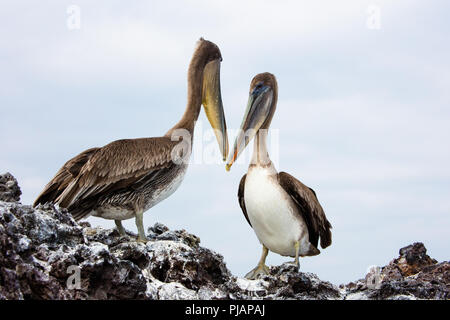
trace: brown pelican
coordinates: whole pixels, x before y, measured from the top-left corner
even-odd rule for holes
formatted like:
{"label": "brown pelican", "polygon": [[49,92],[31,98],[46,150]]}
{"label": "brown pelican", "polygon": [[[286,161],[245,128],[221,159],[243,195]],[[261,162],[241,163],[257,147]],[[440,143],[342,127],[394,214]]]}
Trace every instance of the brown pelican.
{"label": "brown pelican", "polygon": [[220,49],[213,43],[202,38],[198,42],[188,69],[188,92],[187,107],[180,121],[162,137],[118,140],[101,147],[86,150],[64,164],[34,202],[34,206],[48,202],[56,203],[70,212],[76,220],[92,215],[114,220],[120,234],[126,235],[121,221],[135,217],[139,241],[146,241],[143,223],[143,213],[172,194],[181,184],[186,171],[190,154],[195,123],[198,118],[202,103],[209,121],[215,131],[224,162],[228,151],[228,141],[220,88],[220,66],[222,59]]}
{"label": "brown pelican", "polygon": [[249,272],[246,277],[253,280],[262,274],[268,274],[269,270],[265,263],[269,250],[284,256],[295,257],[294,265],[299,268],[299,256],[311,256],[319,254],[318,245],[319,236],[321,247],[325,248],[331,244],[331,225],[327,219],[314,191],[286,172],[277,172],[269,157],[266,144],[267,132],[276,108],[278,89],[275,76],[269,73],[262,73],[255,76],[251,83],[247,109],[226,168],[228,171],[233,163],[250,141],[255,137],[253,156],[247,174],[243,176],[239,184],[238,195],[239,204],[247,221],[254,230],[263,248],[262,256],[256,268]]}

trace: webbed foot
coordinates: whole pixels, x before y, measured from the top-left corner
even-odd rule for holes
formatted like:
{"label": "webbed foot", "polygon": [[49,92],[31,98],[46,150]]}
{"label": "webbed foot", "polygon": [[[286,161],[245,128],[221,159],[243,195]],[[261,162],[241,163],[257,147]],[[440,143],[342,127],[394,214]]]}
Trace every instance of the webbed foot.
{"label": "webbed foot", "polygon": [[147,237],[139,235],[136,240],[138,242],[143,243],[147,243],[149,240]]}
{"label": "webbed foot", "polygon": [[264,275],[269,275],[270,273],[269,267],[267,265],[263,264],[258,264],[258,266],[245,275],[245,278],[251,280],[255,280]]}
{"label": "webbed foot", "polygon": [[298,272],[300,269],[300,265],[298,260],[293,260],[295,261],[285,263],[290,266],[294,266]]}

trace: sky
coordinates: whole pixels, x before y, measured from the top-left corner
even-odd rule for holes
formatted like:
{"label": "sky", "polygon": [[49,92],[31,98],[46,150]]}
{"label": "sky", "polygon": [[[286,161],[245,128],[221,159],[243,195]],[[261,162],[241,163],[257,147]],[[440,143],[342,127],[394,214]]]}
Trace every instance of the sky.
{"label": "sky", "polygon": [[[30,205],[46,184],[66,161],[87,148],[104,145],[116,139],[161,136],[181,118],[186,104],[186,71],[197,40],[201,37],[215,42],[222,51],[221,80],[224,109],[232,143],[245,111],[250,81],[258,73],[267,71],[276,75],[279,87],[278,106],[271,126],[273,146],[269,149],[277,169],[291,174],[315,190],[333,228],[333,244],[318,256],[301,258],[301,270],[315,273],[322,279],[338,284],[362,278],[371,265],[383,266],[398,255],[399,248],[417,241],[424,242],[429,255],[441,261],[449,259],[450,167],[450,43],[448,39],[450,5],[447,1],[388,0],[306,1],[135,1],[72,1],[11,1],[2,3],[0,13],[0,172],[11,172],[18,180],[23,192],[22,203]],[[257,265],[262,248],[243,216],[237,200],[239,180],[247,170],[249,156],[243,155],[228,173],[221,161],[204,161],[202,150],[218,149],[203,110],[197,125],[193,151],[201,155],[191,164],[180,188],[170,197],[145,213],[144,222],[146,228],[159,221],[172,229],[184,229],[199,236],[202,245],[222,254],[227,265],[235,275],[242,276]],[[277,265],[293,259],[270,253],[267,260],[268,265]],[[114,228],[114,221],[89,217],[91,225]],[[134,220],[123,223],[128,230],[136,231]]]}

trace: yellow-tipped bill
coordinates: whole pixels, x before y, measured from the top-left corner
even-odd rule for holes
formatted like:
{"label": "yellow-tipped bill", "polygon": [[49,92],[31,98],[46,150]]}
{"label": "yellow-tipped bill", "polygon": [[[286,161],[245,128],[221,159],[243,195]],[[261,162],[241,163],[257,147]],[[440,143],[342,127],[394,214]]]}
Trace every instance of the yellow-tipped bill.
{"label": "yellow-tipped bill", "polygon": [[223,159],[224,162],[229,150],[227,131],[221,95],[220,82],[220,59],[212,60],[205,66],[203,75],[202,102],[206,114],[216,136]]}
{"label": "yellow-tipped bill", "polygon": [[226,170],[229,171],[232,165],[251,140],[254,138],[257,132],[263,125],[269,115],[272,104],[273,94],[272,89],[267,86],[261,86],[256,88],[250,93],[246,111],[238,134],[235,141],[232,153],[230,153],[226,166]]}

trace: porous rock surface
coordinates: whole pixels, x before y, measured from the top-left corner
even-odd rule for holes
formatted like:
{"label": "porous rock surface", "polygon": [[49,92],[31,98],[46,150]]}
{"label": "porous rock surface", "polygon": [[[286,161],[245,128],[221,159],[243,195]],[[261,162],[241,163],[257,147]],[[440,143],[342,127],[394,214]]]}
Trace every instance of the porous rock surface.
{"label": "porous rock surface", "polygon": [[345,299],[372,299],[403,300],[426,299],[440,299],[445,300],[449,299],[450,285],[450,265],[449,261],[439,262],[429,257],[426,253],[426,249],[423,243],[416,242],[399,250],[399,257],[391,261],[388,265],[381,268],[376,276],[370,278],[376,281],[367,281],[368,277],[359,280],[340,287],[343,291]]}
{"label": "porous rock surface", "polygon": [[120,236],[115,229],[92,228],[87,222],[76,223],[67,211],[50,204],[42,205],[35,208],[20,203],[20,189],[15,178],[9,173],[0,176],[0,299],[448,299],[450,274],[448,261],[439,263],[428,256],[423,243],[415,243],[400,250],[400,256],[368,278],[337,287],[311,273],[298,272],[292,265],[286,264],[270,268],[271,274],[258,280],[247,280],[233,276],[227,268],[222,256],[199,245],[200,239],[184,230],[173,231],[158,223],[147,230],[149,241],[145,243],[136,242],[133,236]]}

